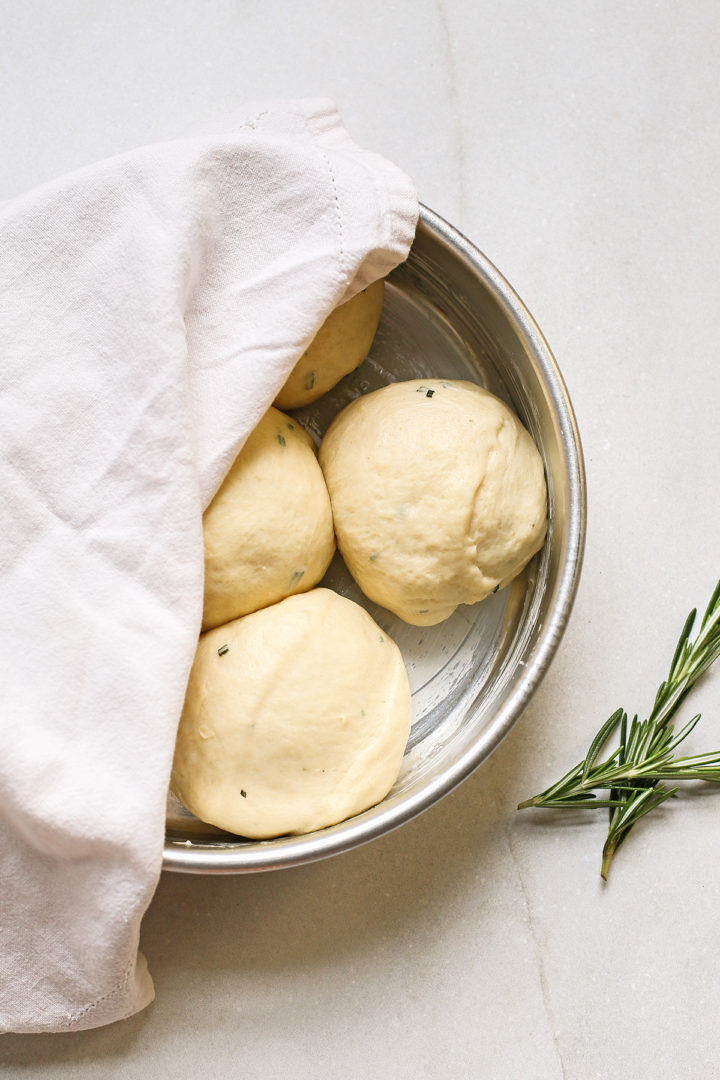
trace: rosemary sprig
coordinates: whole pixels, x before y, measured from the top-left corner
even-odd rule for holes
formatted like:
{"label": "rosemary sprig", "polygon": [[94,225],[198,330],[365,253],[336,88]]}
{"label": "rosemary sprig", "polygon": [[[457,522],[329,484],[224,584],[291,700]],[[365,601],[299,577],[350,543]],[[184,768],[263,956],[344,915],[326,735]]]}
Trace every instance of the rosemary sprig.
{"label": "rosemary sprig", "polygon": [[[628,714],[620,708],[610,716],[593,739],[585,758],[556,783],[541,793],[519,804],[518,809],[530,807],[608,809],[609,826],[602,857],[601,875],[606,880],[614,855],[636,823],[663,802],[677,795],[676,781],[701,780],[720,783],[720,751],[688,756],[675,756],[676,750],[701,720],[698,713],[676,733],[671,721],[690,690],[720,654],[720,580],[710,600],[694,641],[689,640],[698,614],[694,609],[685,622],[667,676],[658,689],[650,716],[641,722],[636,714],[628,726]],[[618,744],[609,755],[599,760],[611,736],[618,731]],[[607,792],[606,797],[599,797],[597,792]]]}

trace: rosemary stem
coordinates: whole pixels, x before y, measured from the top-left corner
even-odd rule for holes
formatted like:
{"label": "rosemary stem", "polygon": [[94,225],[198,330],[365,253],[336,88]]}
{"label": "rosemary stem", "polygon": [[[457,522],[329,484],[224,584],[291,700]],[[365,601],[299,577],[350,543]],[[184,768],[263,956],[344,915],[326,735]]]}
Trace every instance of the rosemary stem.
{"label": "rosemary stem", "polygon": [[[676,796],[678,788],[665,786],[665,781],[701,781],[720,783],[720,751],[686,756],[675,756],[676,749],[694,729],[700,719],[699,713],[676,732],[670,722],[696,683],[720,655],[720,580],[708,604],[695,639],[690,638],[697,614],[694,609],[686,619],[675,649],[667,677],[659,686],[649,717],[641,722],[636,714],[629,726],[626,711],[619,709],[608,718],[592,740],[586,758],[545,791],[518,804],[518,809],[533,807],[591,809],[603,808],[609,811],[609,827],[602,858],[601,875],[606,880],[615,854],[639,820],[666,800]],[[614,731],[619,740],[616,749],[599,764],[597,758]],[[607,792],[607,797],[599,797],[599,792]]]}

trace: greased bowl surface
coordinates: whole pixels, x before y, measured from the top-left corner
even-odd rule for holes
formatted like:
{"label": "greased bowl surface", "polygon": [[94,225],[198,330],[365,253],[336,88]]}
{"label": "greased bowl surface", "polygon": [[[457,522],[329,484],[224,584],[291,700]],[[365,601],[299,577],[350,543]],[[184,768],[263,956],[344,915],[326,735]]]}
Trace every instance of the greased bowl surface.
{"label": "greased bowl surface", "polygon": [[412,627],[363,597],[337,554],[322,583],[361,603],[402,649],[412,690],[413,722],[400,777],[382,803],[342,823],[305,835],[258,841],[237,838],[196,820],[171,795],[168,801],[164,869],[197,873],[241,873],[290,867],[343,852],[396,828],[433,804],[463,780],[497,747],[533,696],[557,648],[571,610],[581,567],[585,530],[585,485],[581,446],[572,407],[561,374],[537,326],[508,283],[477,248],[432,211],[423,207],[409,259],[388,277],[382,319],[368,359],[324,397],[294,414],[318,441],[337,412],[353,398],[393,381],[414,378],[467,379],[481,384],[508,402],[533,436],[543,458],[548,485],[549,523],[546,544],[512,585],[474,606],[461,606],[447,621],[431,627]]}

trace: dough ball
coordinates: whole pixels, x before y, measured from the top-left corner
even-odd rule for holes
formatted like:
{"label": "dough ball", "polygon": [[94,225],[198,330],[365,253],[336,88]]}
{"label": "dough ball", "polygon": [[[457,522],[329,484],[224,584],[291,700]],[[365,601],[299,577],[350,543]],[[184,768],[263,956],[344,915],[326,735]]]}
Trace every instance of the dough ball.
{"label": "dough ball", "polygon": [[294,596],[202,635],[191,672],[175,750],[171,787],[186,807],[204,821],[245,837],[265,838],[320,829],[367,809],[385,796],[398,776],[410,727],[410,686],[399,650],[362,607],[332,591],[322,588]]}
{"label": "dough ball", "polygon": [[379,323],[384,297],[384,282],[381,278],[349,300],[333,310],[295,366],[274,402],[280,409],[297,408],[315,401],[339,382],[341,378],[356,368],[367,356]]}
{"label": "dough ball", "polygon": [[398,382],[356,399],[334,419],[320,447],[319,459],[330,493],[338,545],[349,570],[366,595],[413,625],[431,625],[446,619],[459,604],[479,601],[514,578],[542,545],[546,531],[547,495],[542,461],[532,439],[509,408],[491,393],[469,382],[434,380]]}
{"label": "dough ball", "polygon": [[310,589],[323,577],[334,552],[335,542],[329,497],[311,438],[297,422],[272,406],[251,434],[204,515],[205,579],[203,630],[277,602],[290,594]]}

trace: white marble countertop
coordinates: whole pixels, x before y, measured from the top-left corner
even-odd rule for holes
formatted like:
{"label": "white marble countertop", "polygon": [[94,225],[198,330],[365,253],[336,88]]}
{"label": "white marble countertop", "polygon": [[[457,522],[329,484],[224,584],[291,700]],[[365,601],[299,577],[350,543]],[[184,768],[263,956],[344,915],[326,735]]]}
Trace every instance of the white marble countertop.
{"label": "white marble countertop", "polygon": [[[410,824],[354,852],[306,867],[266,875],[219,878],[164,875],[143,926],[142,947],[156,982],[157,1000],[143,1014],[107,1028],[66,1035],[4,1036],[0,1062],[8,1076],[140,1080],[150,1077],[309,1080],[330,1078],[532,1080],[720,1076],[720,1026],[717,1021],[720,876],[720,794],[694,793],[646,818],[618,856],[607,887],[598,876],[605,821],[515,812],[516,803],[556,778],[580,757],[601,721],[621,703],[630,711],[649,709],[687,610],[708,600],[720,568],[718,555],[720,454],[717,316],[720,275],[720,9],[703,2],[682,9],[666,0],[497,4],[482,0],[306,0],[175,0],[0,1],[0,199],[83,163],[176,133],[254,97],[324,95],[334,98],[355,140],[392,158],[413,176],[422,200],[471,238],[513,284],[541,326],[563,370],[576,410],[586,455],[590,513],[585,564],[574,612],[558,655],[536,698],[500,749],[451,796]],[[719,671],[695,695],[703,720],[691,743],[699,751],[720,745]]]}

